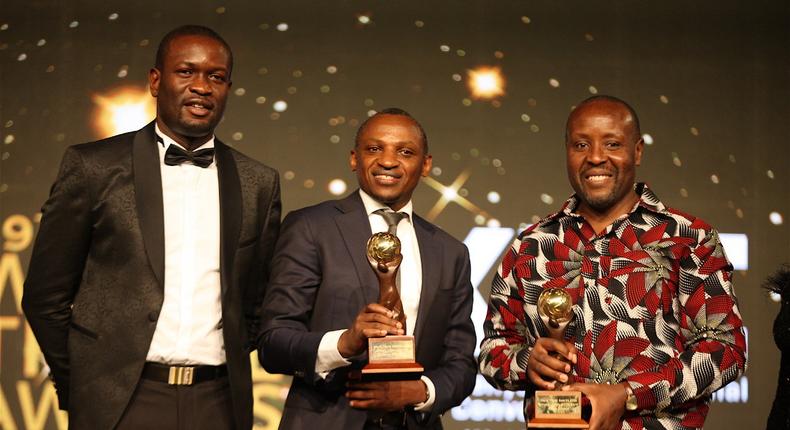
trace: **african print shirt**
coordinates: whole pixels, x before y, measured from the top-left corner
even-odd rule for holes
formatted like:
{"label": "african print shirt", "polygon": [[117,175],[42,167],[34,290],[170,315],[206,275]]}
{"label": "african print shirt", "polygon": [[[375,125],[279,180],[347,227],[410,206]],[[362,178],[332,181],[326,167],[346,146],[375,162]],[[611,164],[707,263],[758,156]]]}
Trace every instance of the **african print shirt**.
{"label": "african print shirt", "polygon": [[535,388],[526,375],[529,353],[537,338],[549,335],[535,305],[542,289],[553,287],[563,288],[572,296],[574,317],[566,332],[566,340],[576,344],[578,361],[571,371],[573,382],[616,384],[627,380],[638,400],[638,410],[624,414],[622,429],[695,429],[703,426],[712,393],[742,374],[746,363],[746,347],[741,318],[731,282],[732,267],[725,255],[716,230],[702,220],[664,206],[644,183],[634,187],[640,199],[631,212],[619,218],[599,234],[575,211],[579,200],[572,196],[559,212],[540,221],[521,233],[504,257],[492,286],[479,361],[481,372],[491,384],[500,389],[525,390],[525,416]]}

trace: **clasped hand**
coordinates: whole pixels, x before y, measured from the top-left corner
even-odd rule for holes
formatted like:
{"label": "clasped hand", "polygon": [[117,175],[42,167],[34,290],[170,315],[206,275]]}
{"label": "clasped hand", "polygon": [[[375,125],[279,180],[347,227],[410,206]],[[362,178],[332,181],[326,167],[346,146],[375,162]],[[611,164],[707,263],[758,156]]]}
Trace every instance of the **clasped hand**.
{"label": "clasped hand", "polygon": [[369,409],[387,411],[394,411],[401,410],[407,406],[418,404],[427,400],[425,383],[420,380],[410,380],[408,381],[386,381],[366,382],[354,381],[347,384],[346,396],[349,400],[349,405],[354,408],[361,409]]}
{"label": "clasped hand", "polygon": [[[571,369],[571,363],[577,364],[577,351],[574,345],[568,342],[547,338],[538,338],[531,352],[527,367],[527,374],[530,381],[540,389],[549,390],[555,389],[557,380],[563,384],[568,383]],[[571,390],[580,391],[589,399],[592,410],[589,430],[619,430],[622,426],[621,419],[625,409],[626,389],[620,384],[614,385],[582,383],[575,383],[561,387],[563,391]]]}
{"label": "clasped hand", "polygon": [[[426,386],[420,379],[415,381],[380,381],[372,382],[352,381],[348,382],[346,396],[349,400],[349,406],[360,409],[371,409],[387,411],[400,410],[409,405],[419,404],[425,400]],[[342,334],[338,342],[338,350],[342,356],[347,358],[363,353],[367,345],[367,339],[389,335],[403,335],[405,332],[402,324],[396,320],[397,313],[377,303],[370,303],[357,316],[352,326]]]}

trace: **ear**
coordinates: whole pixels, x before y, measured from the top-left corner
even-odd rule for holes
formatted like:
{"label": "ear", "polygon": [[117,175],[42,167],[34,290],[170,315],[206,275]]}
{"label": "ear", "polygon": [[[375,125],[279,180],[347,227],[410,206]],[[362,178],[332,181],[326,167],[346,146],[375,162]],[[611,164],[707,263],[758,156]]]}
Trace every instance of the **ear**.
{"label": "ear", "polygon": [[421,174],[422,177],[426,177],[429,176],[431,170],[432,164],[432,156],[429,154],[424,157],[422,169]]}
{"label": "ear", "polygon": [[158,95],[161,76],[161,72],[156,68],[150,68],[148,77],[149,85],[149,90],[152,96],[157,97]]}
{"label": "ear", "polygon": [[643,138],[639,137],[641,138],[636,142],[635,147],[635,165],[639,167],[641,163],[641,159],[644,147],[644,142]]}
{"label": "ear", "polygon": [[349,160],[349,164],[352,172],[357,170],[357,162],[355,149],[350,151]]}

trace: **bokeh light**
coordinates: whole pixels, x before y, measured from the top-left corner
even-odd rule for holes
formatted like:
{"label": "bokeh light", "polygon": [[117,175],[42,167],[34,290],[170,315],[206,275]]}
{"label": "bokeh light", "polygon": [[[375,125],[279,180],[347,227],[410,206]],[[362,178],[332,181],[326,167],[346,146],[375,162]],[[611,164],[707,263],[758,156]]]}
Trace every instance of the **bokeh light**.
{"label": "bokeh light", "polygon": [[487,195],[487,199],[490,203],[495,204],[499,203],[501,201],[501,197],[499,193],[495,191],[490,191]]}
{"label": "bokeh light", "polygon": [[341,179],[337,178],[330,181],[327,188],[329,192],[333,195],[337,196],[341,195],[345,193],[347,189],[347,185],[345,181]]}
{"label": "bokeh light", "polygon": [[284,112],[288,107],[288,103],[282,100],[277,100],[279,101],[274,102],[272,106],[273,106],[273,109],[277,112]]}

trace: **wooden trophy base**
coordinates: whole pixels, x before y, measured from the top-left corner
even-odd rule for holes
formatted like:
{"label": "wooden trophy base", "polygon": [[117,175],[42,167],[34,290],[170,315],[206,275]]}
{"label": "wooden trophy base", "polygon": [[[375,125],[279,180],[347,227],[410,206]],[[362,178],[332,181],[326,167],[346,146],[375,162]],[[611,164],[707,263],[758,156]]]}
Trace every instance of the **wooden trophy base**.
{"label": "wooden trophy base", "polygon": [[577,391],[536,391],[533,404],[534,408],[534,417],[530,418],[527,427],[532,428],[577,429],[585,429],[589,428],[589,423],[582,419],[581,392]]}
{"label": "wooden trophy base", "polygon": [[362,380],[410,380],[419,379],[425,368],[415,361],[414,336],[386,336],[381,338],[368,338],[369,345],[368,352],[369,363],[361,371]]}
{"label": "wooden trophy base", "polygon": [[549,419],[535,419],[537,418],[529,420],[528,428],[542,428],[565,429],[588,429],[590,424],[581,419],[561,419],[557,418]]}
{"label": "wooden trophy base", "polygon": [[376,364],[368,364],[361,370],[359,377],[364,381],[390,381],[413,380],[419,380],[424,369],[419,363],[414,362],[410,363],[398,363]]}

